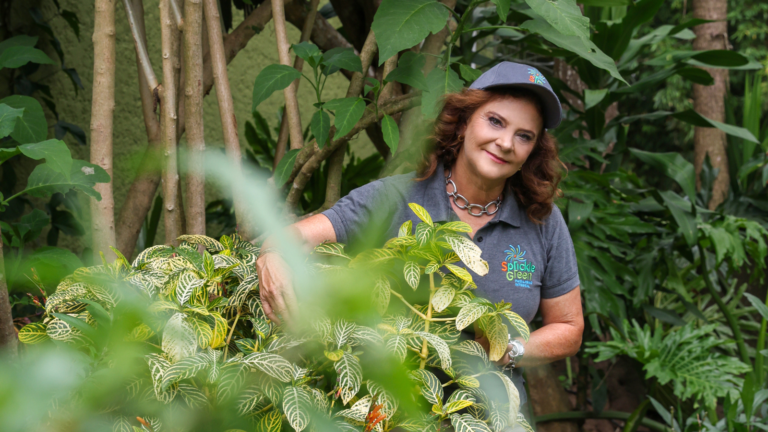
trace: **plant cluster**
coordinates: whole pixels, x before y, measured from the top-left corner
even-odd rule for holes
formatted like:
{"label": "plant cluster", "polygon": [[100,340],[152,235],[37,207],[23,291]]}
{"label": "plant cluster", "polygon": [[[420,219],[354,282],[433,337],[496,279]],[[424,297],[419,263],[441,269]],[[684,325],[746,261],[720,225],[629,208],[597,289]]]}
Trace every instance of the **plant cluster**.
{"label": "plant cluster", "polygon": [[[383,248],[364,251],[354,258],[347,255],[342,244],[326,243],[315,248],[315,255],[332,257],[334,263],[315,263],[315,271],[325,275],[362,270],[375,274],[370,291],[372,305],[381,315],[375,328],[319,313],[302,333],[296,334],[269,321],[262,310],[254,265],[259,248],[235,235],[217,240],[203,236],[182,236],[180,247],[154,246],[144,250],[131,264],[120,254],[114,263],[79,269],[61,281],[56,292],[46,299],[43,320],[25,326],[20,333],[21,342],[32,344],[50,340],[77,345],[97,362],[109,347],[109,329],[116,325],[115,307],[128,295],[146,299],[152,318],[134,325],[127,340],[145,344],[153,350],[144,357],[148,367],[132,381],[129,396],[167,403],[182,403],[196,409],[212,409],[228,400],[235,401],[239,414],[252,420],[260,430],[278,431],[284,422],[298,431],[328,423],[342,430],[387,431],[397,427],[409,430],[439,430],[449,423],[457,431],[498,431],[516,424],[527,424],[518,411],[519,395],[511,380],[490,363],[504,356],[510,327],[527,340],[530,333],[524,320],[509,309],[510,303],[493,304],[473,294],[474,281],[462,263],[479,274],[487,274],[487,263],[480,258],[480,249],[462,234],[471,230],[464,222],[435,223],[421,206],[410,204],[422,221],[414,228],[409,220]],[[396,399],[388,389],[389,383],[368,378],[366,354],[386,349],[389,361],[400,361],[412,382],[409,400]],[[491,342],[489,355],[475,340],[459,340],[460,331],[476,322]],[[506,391],[503,395],[486,393],[478,378],[496,378]],[[427,304],[410,304],[407,294],[427,289]],[[136,429],[158,431],[159,425],[141,417],[146,424],[136,424]],[[124,416],[116,416],[116,425],[132,423]],[[450,380],[443,383],[432,370],[438,370]],[[455,389],[447,398],[444,390],[452,383]],[[406,407],[414,405],[425,408],[420,411]],[[390,305],[392,297],[402,300]]]}

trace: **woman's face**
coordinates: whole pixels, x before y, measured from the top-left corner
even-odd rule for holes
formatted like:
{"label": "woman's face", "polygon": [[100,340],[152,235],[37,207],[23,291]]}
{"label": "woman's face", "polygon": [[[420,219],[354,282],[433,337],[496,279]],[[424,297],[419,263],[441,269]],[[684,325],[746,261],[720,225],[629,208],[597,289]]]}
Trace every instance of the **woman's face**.
{"label": "woman's face", "polygon": [[543,127],[543,120],[535,104],[526,100],[507,97],[489,102],[477,109],[468,122],[463,132],[465,138],[457,162],[463,164],[472,173],[487,182],[492,184],[505,181],[520,169],[531,153]]}

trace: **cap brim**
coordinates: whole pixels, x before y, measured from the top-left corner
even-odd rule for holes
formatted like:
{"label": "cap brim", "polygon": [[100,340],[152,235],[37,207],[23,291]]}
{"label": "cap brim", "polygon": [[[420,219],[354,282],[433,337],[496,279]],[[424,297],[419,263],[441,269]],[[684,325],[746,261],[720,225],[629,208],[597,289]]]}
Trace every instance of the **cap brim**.
{"label": "cap brim", "polygon": [[552,129],[556,127],[561,123],[562,115],[562,109],[559,101],[554,92],[539,84],[527,83],[513,83],[509,84],[499,84],[488,86],[481,89],[486,90],[510,87],[522,87],[530,90],[540,97],[543,106],[544,114],[544,127],[547,129]]}

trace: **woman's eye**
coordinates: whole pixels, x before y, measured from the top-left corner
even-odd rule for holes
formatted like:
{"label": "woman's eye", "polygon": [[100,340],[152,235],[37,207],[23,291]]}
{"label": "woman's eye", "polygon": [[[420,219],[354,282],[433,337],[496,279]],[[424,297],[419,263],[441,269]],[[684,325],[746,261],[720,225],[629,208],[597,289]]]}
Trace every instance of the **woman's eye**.
{"label": "woman's eye", "polygon": [[526,134],[523,134],[519,136],[525,141],[528,142],[533,140],[533,136],[532,138],[531,136]]}
{"label": "woman's eye", "polygon": [[495,117],[491,117],[489,120],[492,125],[497,126],[502,126],[502,125],[501,121],[497,118]]}

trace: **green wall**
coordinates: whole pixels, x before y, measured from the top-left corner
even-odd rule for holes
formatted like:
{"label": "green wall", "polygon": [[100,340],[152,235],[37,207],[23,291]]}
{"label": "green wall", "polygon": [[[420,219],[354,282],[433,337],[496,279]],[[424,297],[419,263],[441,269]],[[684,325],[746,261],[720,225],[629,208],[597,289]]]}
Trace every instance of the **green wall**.
{"label": "green wall", "polygon": [[[38,47],[46,51],[54,60],[58,60],[45,35],[32,25],[28,9],[33,4],[37,5],[61,42],[67,67],[76,67],[85,88],[76,92],[66,73],[58,71],[58,65],[45,65],[32,77],[50,86],[61,120],[76,124],[85,130],[90,142],[89,125],[91,106],[91,88],[93,73],[93,40],[94,1],[60,0],[61,8],[75,12],[81,21],[79,41],[62,17],[58,15],[55,5],[49,0],[30,2],[18,0],[14,3],[12,19],[15,33],[40,34]],[[134,46],[122,1],[116,0],[116,47],[117,61],[114,124],[114,192],[117,217],[147,143],[141,108]],[[262,32],[254,37],[229,65],[228,70],[242,147],[246,145],[244,131],[245,122],[251,119],[251,100],[254,79],[261,69],[270,64],[278,62],[273,23],[271,21]],[[150,57],[158,78],[162,79],[158,0],[145,0],[145,17]],[[204,110],[206,145],[210,148],[223,147],[222,130],[214,87],[205,99]],[[303,126],[307,127],[313,111],[314,93],[306,81],[300,85],[299,98]],[[282,92],[277,92],[259,106],[259,110],[274,127],[277,123],[276,111],[282,104]],[[342,74],[335,74],[329,79],[324,95],[328,99],[344,96],[348,82]],[[88,236],[81,239],[66,238],[62,233],[60,245],[78,251],[90,243]],[[358,153],[367,155],[375,150],[364,133],[352,144]],[[74,139],[67,135],[66,140],[76,158],[89,159],[89,148],[77,145]],[[300,31],[288,23],[289,40],[299,42]],[[84,226],[89,227],[87,200],[83,198],[84,209],[82,221]],[[25,180],[31,165],[19,170],[20,180]],[[219,197],[219,192],[209,189],[207,196],[208,201]],[[242,11],[234,11],[235,27],[243,18]],[[46,108],[51,126],[56,121]],[[341,26],[335,17],[331,22],[336,27]],[[8,85],[1,86],[5,96]],[[162,232],[158,232],[157,240],[163,238]]]}

